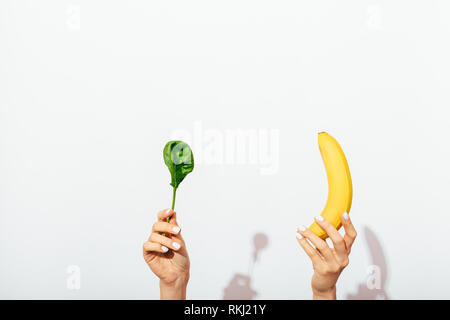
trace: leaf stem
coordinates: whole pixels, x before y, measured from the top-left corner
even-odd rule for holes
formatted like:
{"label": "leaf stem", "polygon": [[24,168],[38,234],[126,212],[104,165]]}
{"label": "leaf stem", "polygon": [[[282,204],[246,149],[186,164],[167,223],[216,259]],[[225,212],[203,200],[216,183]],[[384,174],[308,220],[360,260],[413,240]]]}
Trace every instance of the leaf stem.
{"label": "leaf stem", "polygon": [[175,204],[176,192],[177,188],[175,187],[173,187],[173,192],[172,205],[171,209],[174,210]]}
{"label": "leaf stem", "polygon": [[[171,209],[174,210],[175,205],[176,193],[177,188],[175,187],[173,187],[173,192],[172,205]],[[167,221],[167,222],[171,222],[170,221],[172,217],[169,217]]]}

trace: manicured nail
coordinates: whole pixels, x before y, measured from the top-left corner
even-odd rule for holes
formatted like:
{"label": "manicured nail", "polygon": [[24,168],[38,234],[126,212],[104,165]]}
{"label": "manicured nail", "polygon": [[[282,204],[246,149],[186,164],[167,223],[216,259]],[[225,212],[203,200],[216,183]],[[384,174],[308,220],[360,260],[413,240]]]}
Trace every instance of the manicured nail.
{"label": "manicured nail", "polygon": [[172,229],[172,231],[176,234],[178,234],[180,232],[180,228],[178,226],[174,226]]}
{"label": "manicured nail", "polygon": [[350,219],[349,218],[349,216],[347,212],[346,212],[343,214],[343,218],[346,220]]}
{"label": "manicured nail", "polygon": [[296,237],[301,240],[302,238],[303,240],[303,237],[300,233],[296,233]]}
{"label": "manicured nail", "polygon": [[167,252],[169,249],[165,246],[161,246],[161,250],[164,252]]}
{"label": "manicured nail", "polygon": [[298,229],[301,231],[306,231],[306,227],[304,226],[300,226]]}
{"label": "manicured nail", "polygon": [[317,216],[316,215],[315,220],[319,221],[323,221],[325,219],[321,216]]}
{"label": "manicured nail", "polygon": [[181,246],[179,243],[175,242],[173,242],[172,245],[177,251]]}

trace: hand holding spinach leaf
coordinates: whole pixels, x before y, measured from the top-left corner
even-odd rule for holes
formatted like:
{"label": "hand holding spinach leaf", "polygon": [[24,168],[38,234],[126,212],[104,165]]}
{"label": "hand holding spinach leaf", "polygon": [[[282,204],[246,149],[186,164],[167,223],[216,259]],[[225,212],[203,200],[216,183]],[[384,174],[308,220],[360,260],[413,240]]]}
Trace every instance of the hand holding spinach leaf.
{"label": "hand holding spinach leaf", "polygon": [[[163,153],[164,161],[168,168],[170,172],[171,176],[171,184],[173,188],[172,210],[174,210],[175,202],[176,190],[187,174],[193,171],[194,167],[194,160],[192,151],[188,144],[182,141],[169,141],[165,146]],[[167,220],[170,221],[170,218]]]}

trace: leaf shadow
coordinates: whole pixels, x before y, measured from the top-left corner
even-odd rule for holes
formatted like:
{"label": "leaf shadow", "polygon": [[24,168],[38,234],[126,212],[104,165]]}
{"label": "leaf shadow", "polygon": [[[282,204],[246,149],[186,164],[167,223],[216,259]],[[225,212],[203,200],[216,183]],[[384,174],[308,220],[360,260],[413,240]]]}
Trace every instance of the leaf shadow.
{"label": "leaf shadow", "polygon": [[250,258],[250,262],[248,268],[248,274],[235,273],[230,281],[224,291],[223,300],[251,300],[255,298],[258,294],[251,286],[251,282],[252,278],[253,270],[259,259],[260,252],[267,247],[269,242],[267,234],[261,233],[256,233],[253,237],[253,253]]}

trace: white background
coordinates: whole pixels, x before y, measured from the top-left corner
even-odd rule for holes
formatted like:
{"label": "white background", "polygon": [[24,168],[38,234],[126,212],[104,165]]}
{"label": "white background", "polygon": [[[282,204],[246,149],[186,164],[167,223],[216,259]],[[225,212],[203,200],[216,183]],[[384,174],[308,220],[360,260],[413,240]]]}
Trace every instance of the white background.
{"label": "white background", "polygon": [[[372,262],[364,231],[366,226],[376,234],[387,262],[385,292],[393,299],[448,298],[450,259],[448,253],[450,158],[449,142],[450,66],[450,1],[210,1],[60,1],[0,1],[0,130],[1,138],[0,193],[0,298],[63,299],[158,299],[158,281],[142,260],[141,245],[147,238],[157,211],[171,205],[170,175],[162,160],[162,147],[177,129],[191,131],[198,121],[206,130],[262,129],[279,129],[279,171],[273,175],[261,175],[259,165],[225,165],[199,164],[181,185],[177,197],[177,211],[190,254],[192,267],[188,298],[220,299],[234,273],[246,273],[253,250],[252,236],[259,231],[270,239],[252,274],[252,286],[259,299],[309,299],[312,266],[295,241],[295,228],[308,223],[322,210],[327,194],[326,176],[317,146],[317,132],[325,130],[338,139],[347,155],[354,183],[354,197],[351,215],[359,232],[350,263],[338,282],[338,297],[344,299],[366,281],[368,267]],[[66,285],[68,265],[78,265],[81,270],[81,290],[69,290]]]}

